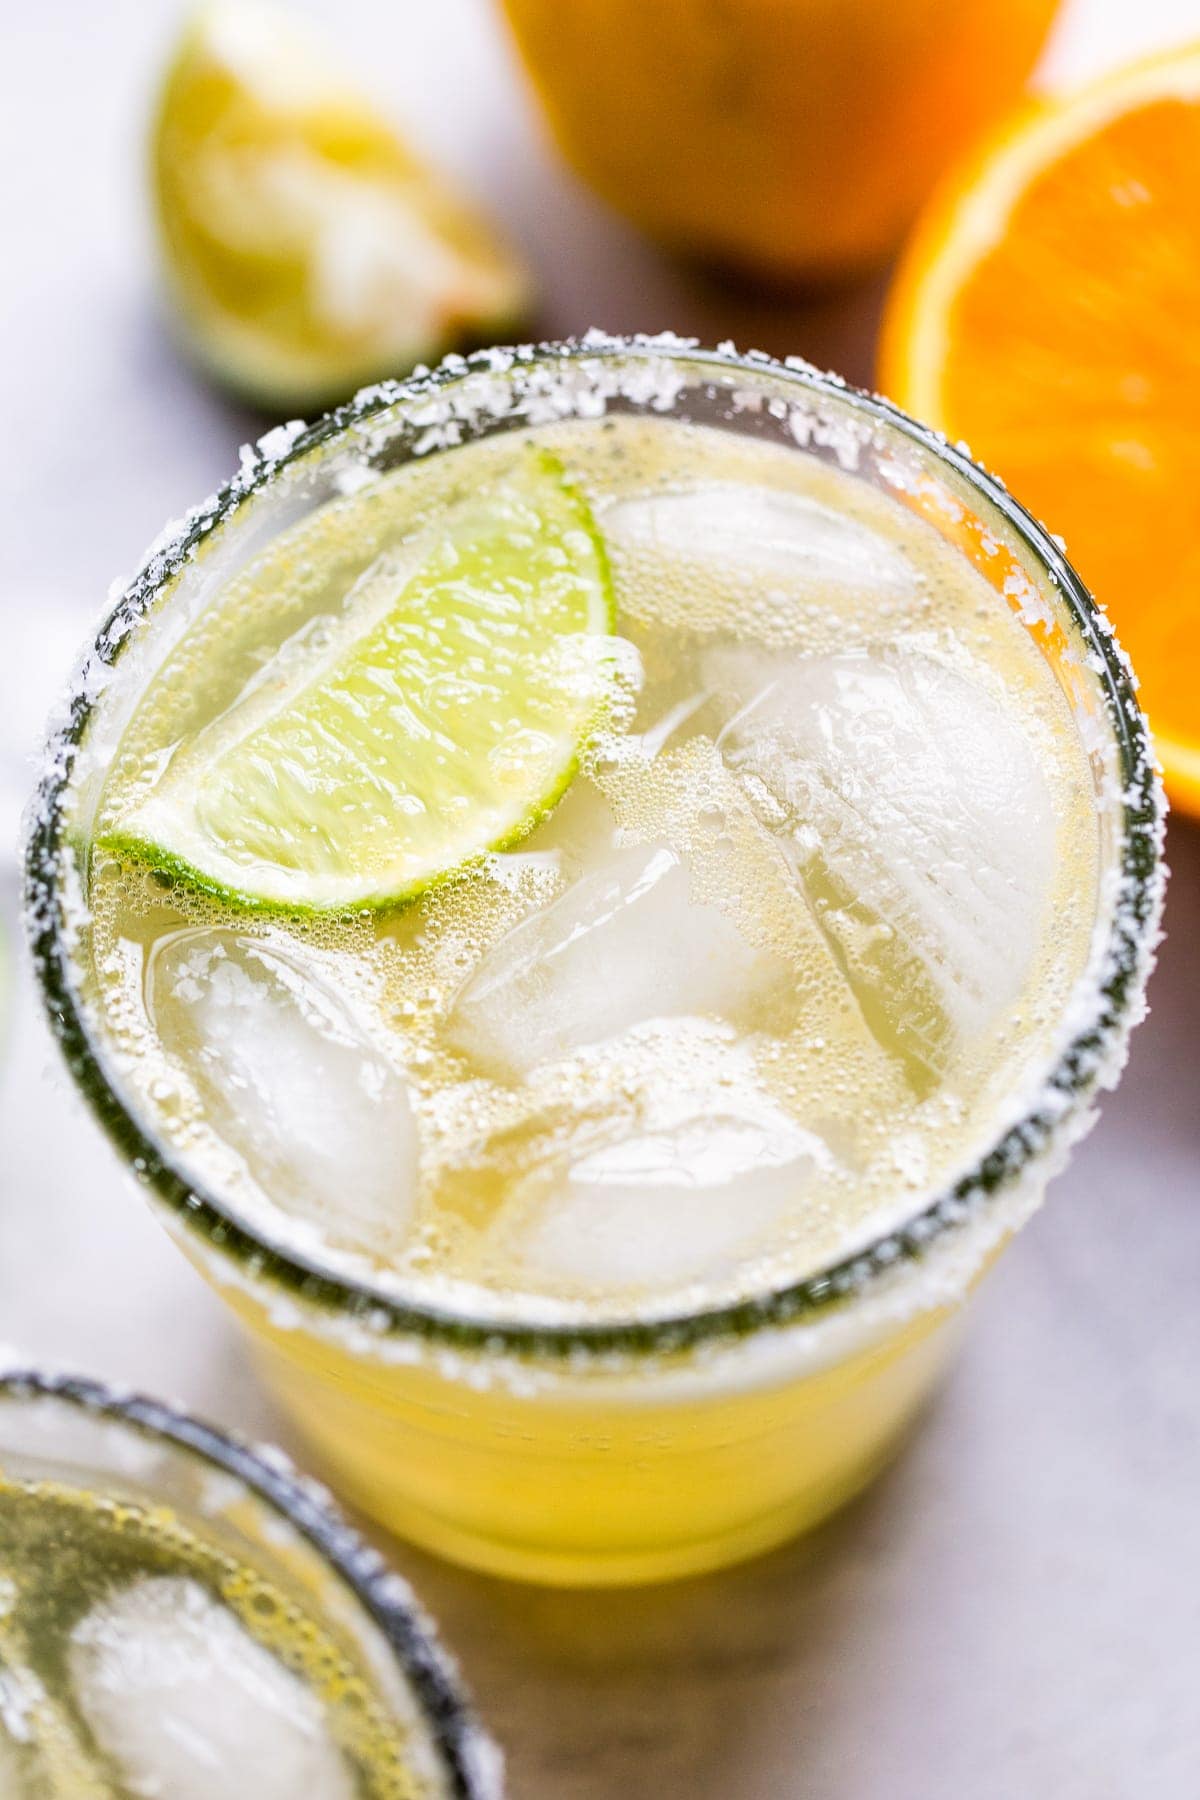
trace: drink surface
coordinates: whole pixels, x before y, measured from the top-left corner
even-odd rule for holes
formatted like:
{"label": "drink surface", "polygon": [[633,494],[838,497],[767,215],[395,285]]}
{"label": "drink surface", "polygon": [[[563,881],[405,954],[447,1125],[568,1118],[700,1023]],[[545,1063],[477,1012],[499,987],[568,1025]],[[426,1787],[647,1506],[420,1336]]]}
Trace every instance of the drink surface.
{"label": "drink surface", "polygon": [[[1046,1070],[1069,996],[1086,963],[1096,911],[1098,852],[1093,773],[1058,681],[1009,604],[914,512],[830,464],[709,428],[622,416],[524,433],[559,458],[590,503],[611,564],[617,610],[609,705],[558,805],[529,834],[393,910],[285,917],[251,913],[99,848],[92,857],[85,989],[137,1111],[179,1164],[262,1234],[394,1292],[488,1317],[557,1320],[650,1316],[717,1304],[801,1278],[899,1223],[972,1164]],[[169,649],[134,710],[99,803],[98,837],[158,784],[205,729],[218,729],[344,619],[357,587],[461,500],[505,479],[522,448],[502,437],[417,462],[325,504],[273,540]]]}
{"label": "drink surface", "polygon": [[262,1570],[250,1567],[215,1531],[194,1530],[166,1505],[92,1491],[50,1479],[0,1479],[0,1790],[8,1800],[136,1800],[137,1796],[170,1795],[172,1800],[223,1800],[240,1793],[267,1800],[420,1800],[431,1791],[415,1773],[407,1744],[368,1675],[337,1637]]}

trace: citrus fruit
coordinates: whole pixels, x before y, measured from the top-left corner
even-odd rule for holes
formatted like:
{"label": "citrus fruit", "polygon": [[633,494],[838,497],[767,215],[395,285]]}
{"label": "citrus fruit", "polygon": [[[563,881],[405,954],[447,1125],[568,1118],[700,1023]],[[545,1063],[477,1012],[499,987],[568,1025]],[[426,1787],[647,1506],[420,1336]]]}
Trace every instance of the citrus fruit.
{"label": "citrus fruit", "polygon": [[684,252],[785,280],[851,272],[879,261],[895,248],[925,193],[949,157],[1009,105],[1031,67],[1056,8],[1056,0],[728,0],[685,6],[675,0],[505,0],[509,21],[554,135],[568,161],[610,204],[653,235]]}
{"label": "citrus fruit", "polygon": [[103,832],[100,847],[135,858],[231,904],[306,913],[385,905],[407,900],[487,850],[514,842],[544,816],[570,782],[581,745],[603,702],[612,670],[613,595],[605,552],[587,505],[552,454],[527,449],[510,470],[424,528],[411,543],[381,553],[357,579],[341,611],[285,642],[236,699],[179,745],[156,785]]}
{"label": "citrus fruit", "polygon": [[164,81],[152,135],[152,185],[166,287],[187,341],[205,366],[227,384],[271,408],[304,410],[344,398],[371,378],[398,374],[470,341],[506,335],[526,310],[528,280],[513,251],[402,142],[389,121],[332,69],[329,53],[291,15],[251,0],[218,0],[192,18]]}
{"label": "citrus fruit", "polygon": [[907,254],[888,305],[879,382],[901,405],[968,444],[1038,516],[1063,535],[1078,570],[1110,612],[1140,679],[1170,789],[1177,802],[1200,812],[1200,501],[1193,454],[1200,403],[1200,360],[1189,328],[1200,306],[1200,45],[1130,66],[1071,96],[1053,98],[1019,116],[976,154],[934,201]]}

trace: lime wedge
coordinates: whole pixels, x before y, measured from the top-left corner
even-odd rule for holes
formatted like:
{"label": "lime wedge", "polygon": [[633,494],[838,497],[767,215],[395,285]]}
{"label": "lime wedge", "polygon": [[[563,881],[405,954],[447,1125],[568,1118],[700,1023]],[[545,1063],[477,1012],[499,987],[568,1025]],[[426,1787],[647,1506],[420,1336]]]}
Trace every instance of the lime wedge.
{"label": "lime wedge", "polygon": [[330,49],[291,13],[253,0],[216,0],[198,12],[185,32],[161,90],[151,147],[152,180],[162,264],[173,307],[194,354],[222,381],[271,408],[304,411],[345,398],[368,380],[399,374],[465,344],[510,336],[527,309],[529,291],[524,267],[488,224],[404,143],[391,124],[337,71]]}
{"label": "lime wedge", "polygon": [[605,551],[587,504],[553,455],[526,447],[512,467],[404,545],[382,552],[355,584],[342,615],[313,648],[293,639],[280,648],[233,705],[177,747],[157,785],[102,833],[100,847],[134,858],[232,905],[307,913],[391,905],[411,898],[480,855],[519,839],[548,813],[573,777],[581,746],[601,714],[615,670],[614,603]]}

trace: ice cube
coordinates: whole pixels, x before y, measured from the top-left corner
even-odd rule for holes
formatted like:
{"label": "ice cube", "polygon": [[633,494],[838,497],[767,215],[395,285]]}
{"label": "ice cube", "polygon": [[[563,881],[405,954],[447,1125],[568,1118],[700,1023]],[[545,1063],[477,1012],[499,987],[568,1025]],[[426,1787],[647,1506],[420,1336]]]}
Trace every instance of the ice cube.
{"label": "ice cube", "polygon": [[525,1233],[519,1254],[527,1271],[538,1279],[565,1279],[595,1289],[649,1288],[659,1291],[724,1272],[785,1226],[818,1172],[834,1166],[829,1149],[817,1135],[802,1128],[763,1095],[694,1093],[674,1096],[644,1128],[617,1135],[576,1157]]}
{"label": "ice cube", "polygon": [[828,597],[865,592],[898,597],[913,591],[919,579],[914,565],[894,543],[867,524],[806,495],[743,483],[712,482],[681,490],[644,495],[617,502],[604,512],[604,532],[635,549],[647,548],[730,570],[743,586],[748,575],[782,579],[792,586]]}
{"label": "ice cube", "polygon": [[118,1768],[126,1791],[139,1800],[228,1800],[235,1794],[258,1800],[351,1800],[358,1787],[342,1754],[330,1736],[322,1706],[310,1688],[257,1641],[222,1603],[192,1578],[165,1576],[141,1578],[94,1607],[73,1629],[67,1654],[78,1706],[99,1746]]}
{"label": "ice cube", "polygon": [[955,1046],[983,1032],[1024,987],[1041,937],[1055,850],[1054,811],[1046,781],[1020,720],[989,687],[918,648],[894,647],[883,651],[782,658],[732,647],[708,653],[704,675],[731,715],[720,740],[724,756],[788,854],[816,918],[878,1041],[905,1060],[918,1087],[940,1077]]}
{"label": "ice cube", "polygon": [[510,1077],[618,1035],[653,1017],[730,1015],[759,987],[779,977],[778,961],[752,948],[729,918],[715,906],[692,900],[686,866],[662,843],[607,851],[602,863],[508,933],[485,959],[457,996],[448,1029],[451,1041],[483,1067]]}
{"label": "ice cube", "polygon": [[218,1138],[239,1156],[261,1194],[289,1215],[317,1226],[327,1241],[381,1255],[400,1243],[410,1216],[417,1174],[418,1138],[406,1081],[367,1029],[347,998],[334,992],[322,973],[264,941],[217,928],[191,928],[175,933],[157,946],[148,971],[147,998],[163,1048],[200,1093],[206,1120]]}

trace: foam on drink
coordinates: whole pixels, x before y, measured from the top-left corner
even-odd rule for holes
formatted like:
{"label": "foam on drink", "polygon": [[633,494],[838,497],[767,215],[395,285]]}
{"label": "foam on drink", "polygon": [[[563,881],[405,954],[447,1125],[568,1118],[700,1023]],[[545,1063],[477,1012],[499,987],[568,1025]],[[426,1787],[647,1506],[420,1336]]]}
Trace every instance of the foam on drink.
{"label": "foam on drink", "polygon": [[[497,1317],[596,1318],[675,1313],[795,1280],[896,1223],[970,1164],[996,1133],[998,1110],[1031,1091],[1050,1060],[1067,998],[1086,961],[1095,912],[1097,849],[1092,777],[1066,699],[1028,631],[992,588],[916,514],[833,467],[768,444],[674,421],[617,417],[538,429],[589,495],[614,568],[621,638],[610,714],[561,804],[522,844],[488,857],[396,914],[281,919],[247,917],[109,855],[95,860],[88,986],[126,1083],[174,1157],[258,1229],[395,1293]],[[132,718],[110,776],[99,824],[153,784],[178,745],[217,721],[296,646],[341,617],[353,584],[463,492],[479,489],[512,462],[512,444],[493,439],[418,462],[325,505],[268,546],[171,650]]]}

